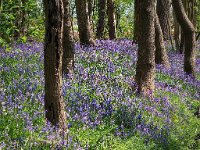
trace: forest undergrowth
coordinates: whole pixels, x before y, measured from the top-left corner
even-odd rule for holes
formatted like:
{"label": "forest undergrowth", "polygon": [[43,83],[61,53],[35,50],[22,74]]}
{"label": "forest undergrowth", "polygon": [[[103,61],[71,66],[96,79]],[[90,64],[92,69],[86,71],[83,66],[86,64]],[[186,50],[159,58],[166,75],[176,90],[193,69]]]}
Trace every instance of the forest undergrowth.
{"label": "forest undergrowth", "polygon": [[196,61],[196,79],[184,74],[183,69],[183,55],[171,50],[168,45],[169,57],[171,66],[168,70],[160,65],[156,65],[155,88],[154,98],[150,97],[145,98],[137,95],[135,90],[136,84],[134,80],[137,57],[137,45],[132,43],[132,41],[124,39],[115,41],[107,40],[98,40],[96,47],[83,47],[76,43],[75,50],[75,68],[74,75],[63,76],[63,96],[65,100],[68,124],[68,129],[62,137],[49,123],[46,123],[44,111],[44,91],[43,44],[39,43],[19,44],[15,44],[10,52],[5,49],[0,49],[0,129],[0,149],[89,149],[94,150],[98,149],[135,150],[153,150],[157,149],[164,150],[200,149],[200,122],[199,118],[200,98],[200,57]]}

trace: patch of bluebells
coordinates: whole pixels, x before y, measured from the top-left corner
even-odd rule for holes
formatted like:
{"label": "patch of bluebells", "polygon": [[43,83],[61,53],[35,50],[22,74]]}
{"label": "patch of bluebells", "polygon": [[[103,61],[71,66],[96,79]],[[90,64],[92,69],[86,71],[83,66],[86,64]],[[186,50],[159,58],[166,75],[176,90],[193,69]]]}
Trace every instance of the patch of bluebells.
{"label": "patch of bluebells", "polygon": [[[147,141],[152,140],[165,145],[168,143],[168,137],[170,134],[173,123],[172,116],[175,110],[170,101],[169,97],[159,97],[145,99],[140,97],[136,97],[132,88],[136,85],[134,80],[137,50],[137,45],[132,45],[132,41],[126,40],[113,41],[109,40],[98,40],[96,47],[86,47],[76,44],[75,63],[75,75],[63,76],[63,95],[66,102],[66,108],[69,130],[64,134],[70,134],[70,129],[75,127],[81,129],[92,128],[94,129],[100,125],[105,124],[114,124],[117,126],[113,134],[120,137],[125,138],[132,136],[137,132]],[[73,141],[73,137],[69,136],[68,139],[62,138],[58,132],[56,132],[52,126],[44,120],[45,116],[43,111],[44,97],[43,46],[41,43],[33,43],[29,44],[22,44],[14,45],[13,50],[9,53],[1,49],[0,56],[2,59],[0,67],[1,72],[0,101],[1,112],[0,110],[1,119],[11,116],[16,119],[14,133],[19,127],[17,126],[22,126],[22,132],[18,134],[21,138],[10,135],[4,126],[0,143],[0,147],[7,147],[9,143],[11,148],[21,147],[25,142],[26,138],[23,132],[30,136],[28,142],[35,146],[43,144],[59,147],[64,145],[66,147],[80,148],[81,143]],[[171,69],[166,69],[161,66],[157,66],[157,71],[170,76],[175,80],[183,80],[184,83],[191,85],[196,88],[199,88],[199,81],[185,76],[182,69],[183,56],[175,53],[170,54]],[[172,85],[163,81],[157,80],[155,84],[157,89],[167,92],[175,93],[183,97],[188,96],[183,94],[179,85]],[[4,141],[3,136],[8,137],[10,143]],[[200,59],[197,59],[197,72],[199,68]],[[195,92],[195,97],[199,99],[199,94]],[[12,126],[10,121],[8,126]]]}

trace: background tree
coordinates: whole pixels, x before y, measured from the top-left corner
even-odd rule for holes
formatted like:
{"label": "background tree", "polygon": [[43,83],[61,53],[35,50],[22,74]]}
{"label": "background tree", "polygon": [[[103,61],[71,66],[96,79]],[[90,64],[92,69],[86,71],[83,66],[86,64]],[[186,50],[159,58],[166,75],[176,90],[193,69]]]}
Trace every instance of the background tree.
{"label": "background tree", "polygon": [[45,111],[47,120],[51,122],[53,125],[57,126],[57,125],[61,128],[66,128],[66,121],[65,106],[62,95],[62,67],[63,45],[63,32],[64,12],[63,1],[59,0],[44,0],[44,8],[46,21],[45,24],[45,32],[44,53],[44,63],[45,85],[45,95],[44,99],[45,105]]}
{"label": "background tree", "polygon": [[15,41],[16,42],[26,42],[29,40],[33,40],[42,41],[44,36],[44,28],[43,24],[44,20],[44,16],[42,2],[41,0],[18,0],[6,1],[1,0],[0,9],[1,9],[0,18],[0,46],[7,46]]}
{"label": "background tree", "polygon": [[185,38],[185,44],[184,61],[184,71],[188,74],[195,75],[195,49],[196,43],[195,34],[195,30],[194,26],[187,16],[185,12],[183,4],[181,0],[172,0],[173,7],[176,15],[176,17],[179,23],[184,34],[184,35],[188,35],[183,37]]}
{"label": "background tree", "polygon": [[63,0],[64,10],[64,30],[63,47],[63,62],[62,66],[63,72],[67,74],[68,73],[73,73],[74,67],[74,43],[72,27],[71,25],[72,25],[71,21],[70,12],[70,5],[69,0]]}
{"label": "background tree", "polygon": [[171,2],[170,1],[172,0],[158,0],[157,3],[157,13],[159,20],[160,24],[163,34],[164,41],[165,40],[169,40],[170,34],[169,18],[170,14],[170,6]]}
{"label": "background tree", "polygon": [[98,0],[98,16],[97,29],[96,34],[97,38],[102,38],[103,36],[105,23],[106,9],[106,5],[107,1],[105,0]]}
{"label": "background tree", "polygon": [[155,54],[155,60],[156,64],[162,64],[166,67],[168,68],[169,66],[169,62],[166,50],[164,43],[163,37],[163,33],[160,25],[159,19],[157,14],[155,14],[155,45],[156,49]]}
{"label": "background tree", "polygon": [[86,45],[94,44],[94,42],[92,38],[92,31],[90,25],[89,17],[88,12],[88,7],[87,0],[75,0],[76,8],[77,17],[78,25],[78,29],[79,33],[80,43]]}
{"label": "background tree", "polygon": [[155,0],[140,0],[138,3],[140,7],[139,13],[138,16],[140,18],[138,22],[138,57],[136,69],[136,82],[138,86],[138,91],[139,93],[143,93],[146,95],[148,95],[154,91],[154,84],[155,64],[155,29],[154,25],[155,13]]}
{"label": "background tree", "polygon": [[107,6],[108,20],[108,27],[109,39],[111,39],[111,40],[116,38],[116,25],[115,14],[115,10],[114,1],[112,0],[107,0]]}

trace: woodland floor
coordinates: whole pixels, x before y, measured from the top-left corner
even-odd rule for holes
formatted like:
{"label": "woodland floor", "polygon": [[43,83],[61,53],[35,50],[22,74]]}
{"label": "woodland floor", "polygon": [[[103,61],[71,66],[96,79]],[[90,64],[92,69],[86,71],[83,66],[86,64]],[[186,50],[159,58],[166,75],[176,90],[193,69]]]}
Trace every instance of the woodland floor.
{"label": "woodland floor", "polygon": [[141,150],[156,150],[154,149],[167,150],[200,149],[200,122],[198,114],[200,103],[200,58],[197,58],[196,65],[196,69],[197,75],[196,79],[186,76],[183,71],[183,55],[171,50],[170,46],[166,45],[169,52],[169,56],[171,67],[166,69],[157,64],[155,83],[156,89],[154,98],[145,98],[137,96],[132,88],[135,84],[134,78],[136,62],[137,46],[128,40],[121,40],[115,41],[103,40],[97,42],[97,46],[93,47],[82,47],[76,43],[75,58],[75,74],[69,77],[63,76],[63,95],[66,102],[66,110],[68,114],[68,123],[69,131],[67,139],[57,133],[46,121],[44,115],[44,82],[43,59],[43,44],[39,43],[19,44],[13,46],[12,50],[8,52],[4,49],[0,49],[0,149],[87,149],[92,149]]}

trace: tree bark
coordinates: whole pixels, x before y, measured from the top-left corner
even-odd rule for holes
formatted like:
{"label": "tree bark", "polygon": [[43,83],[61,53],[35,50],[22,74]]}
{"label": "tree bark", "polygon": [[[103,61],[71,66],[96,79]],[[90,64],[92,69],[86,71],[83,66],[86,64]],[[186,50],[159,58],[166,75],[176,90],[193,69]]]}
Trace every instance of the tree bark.
{"label": "tree bark", "polygon": [[115,16],[115,12],[114,1],[112,0],[107,0],[107,6],[108,20],[108,25],[109,39],[110,39],[112,40],[116,38],[116,29]]}
{"label": "tree bark", "polygon": [[178,21],[184,34],[188,36],[185,36],[185,45],[184,58],[184,70],[187,74],[191,74],[191,75],[195,76],[195,48],[196,44],[195,35],[195,29],[192,23],[187,16],[185,12],[184,7],[181,0],[172,0],[173,7]]}
{"label": "tree bark", "polygon": [[176,49],[178,51],[180,51],[180,34],[181,30],[178,22],[176,18],[175,14],[173,15],[174,21],[174,37]]}
{"label": "tree bark", "polygon": [[170,65],[169,64],[169,62],[167,54],[164,43],[162,30],[160,25],[158,16],[159,15],[155,14],[155,44],[156,48],[155,55],[155,60],[156,64],[161,64],[165,66],[167,69]]}
{"label": "tree bark", "polygon": [[64,74],[73,73],[74,71],[74,44],[73,33],[71,24],[70,9],[70,5],[69,0],[63,0],[64,8],[64,30],[63,47],[63,59],[62,63],[63,63],[62,69]]}
{"label": "tree bark", "polygon": [[138,91],[139,93],[143,93],[145,95],[150,95],[153,93],[154,89],[154,85],[155,67],[155,29],[154,25],[155,7],[155,0],[141,0],[138,2],[140,9],[138,15],[139,19],[138,24],[138,57],[136,69],[136,82],[138,86]]}
{"label": "tree bark", "polygon": [[64,14],[63,1],[61,0],[44,0],[44,9],[46,21],[45,24],[45,34],[44,55],[44,64],[45,86],[45,95],[44,99],[45,105],[45,112],[47,120],[51,122],[54,126],[58,126],[59,128],[64,129],[66,128],[66,123],[65,104],[63,100],[62,93],[62,66],[63,44],[63,26]]}
{"label": "tree bark", "polygon": [[96,34],[97,38],[102,38],[103,37],[105,22],[106,8],[106,0],[99,0],[98,3],[98,10],[99,8],[98,13],[98,19],[97,30]]}
{"label": "tree bark", "polygon": [[168,24],[169,20],[170,8],[170,0],[157,0],[157,12],[160,24],[163,34],[164,40],[169,40],[170,36],[170,31],[169,27],[170,28]]}
{"label": "tree bark", "polygon": [[80,43],[84,45],[88,45],[95,44],[92,38],[92,31],[90,25],[89,17],[88,13],[87,0],[75,0],[76,9],[77,15],[78,25],[78,29],[79,33]]}
{"label": "tree bark", "polygon": [[181,36],[179,50],[180,54],[183,54],[185,47],[185,40],[184,33],[185,32],[181,31]]}

